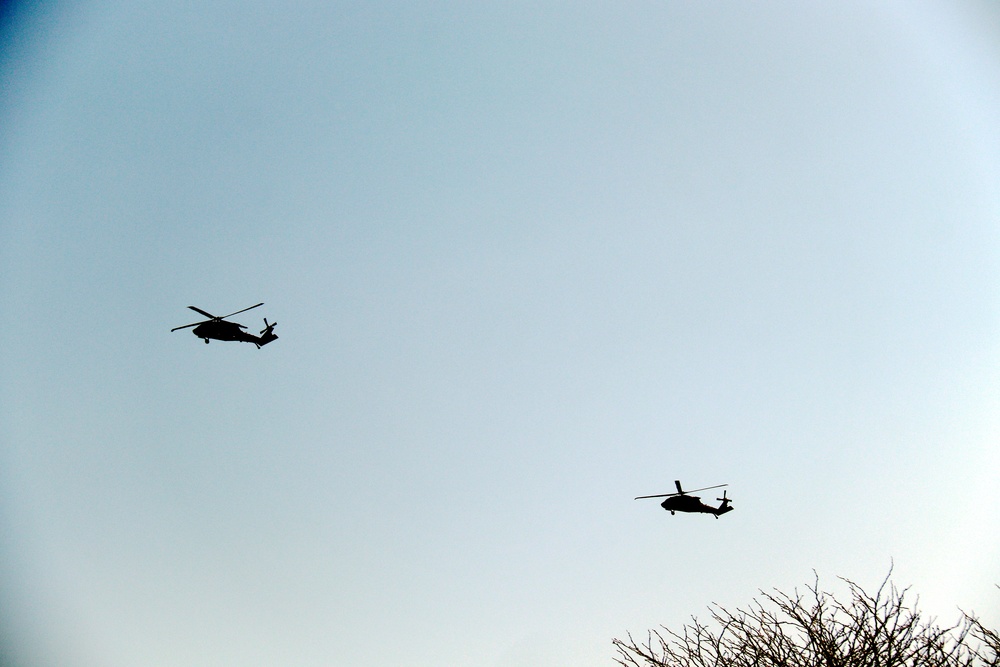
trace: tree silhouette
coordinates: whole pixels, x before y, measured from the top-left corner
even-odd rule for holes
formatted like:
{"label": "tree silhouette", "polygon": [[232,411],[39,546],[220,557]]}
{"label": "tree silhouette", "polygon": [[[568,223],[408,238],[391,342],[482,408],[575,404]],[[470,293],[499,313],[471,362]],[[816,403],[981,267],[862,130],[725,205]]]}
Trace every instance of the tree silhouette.
{"label": "tree silhouette", "polygon": [[649,632],[643,644],[629,634],[627,640],[615,639],[616,661],[624,667],[1000,667],[1000,634],[984,626],[974,615],[964,614],[956,624],[940,628],[934,619],[925,619],[908,597],[909,589],[897,589],[887,577],[873,594],[848,579],[842,579],[848,586],[849,600],[842,602],[820,589],[818,579],[802,593],[761,592],[748,609],[731,612],[717,605],[710,607],[711,622],[705,624],[694,618],[678,632],[663,628]]}

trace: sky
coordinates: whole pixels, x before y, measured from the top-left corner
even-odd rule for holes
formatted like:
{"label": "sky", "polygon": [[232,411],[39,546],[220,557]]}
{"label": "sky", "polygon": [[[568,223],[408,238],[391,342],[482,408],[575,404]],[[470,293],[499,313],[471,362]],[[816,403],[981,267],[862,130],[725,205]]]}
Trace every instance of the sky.
{"label": "sky", "polygon": [[[708,605],[745,606],[761,591],[820,583],[836,592],[840,576],[873,588],[887,576],[913,591],[928,614],[950,623],[964,609],[1000,626],[1000,343],[1000,9],[990,2],[436,2],[84,2],[12,4],[0,18],[0,645],[6,665],[91,667],[396,665],[593,666],[614,664],[612,639],[707,616]],[[188,305],[222,315],[260,302],[265,306],[232,318],[254,332],[276,320],[279,339],[266,347],[201,340],[172,328],[201,319]],[[676,478],[688,488],[725,484],[736,511],[723,516],[671,514],[636,496],[671,492]]]}

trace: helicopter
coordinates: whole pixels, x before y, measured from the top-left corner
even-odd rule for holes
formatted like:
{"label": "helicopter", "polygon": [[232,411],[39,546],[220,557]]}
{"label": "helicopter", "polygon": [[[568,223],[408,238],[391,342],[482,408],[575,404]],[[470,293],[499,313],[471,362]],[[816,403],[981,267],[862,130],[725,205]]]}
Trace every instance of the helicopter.
{"label": "helicopter", "polygon": [[[663,494],[637,497],[634,499],[655,498],[665,497],[665,500],[660,505],[673,515],[677,512],[702,513],[713,514],[717,518],[721,515],[734,509],[731,505],[725,490],[722,498],[717,498],[721,503],[719,507],[714,507],[702,503],[699,497],[689,495],[683,490],[679,480],[675,480],[676,493]],[[723,487],[729,485],[724,484],[692,490],[694,492]]]}
{"label": "helicopter", "polygon": [[245,332],[246,326],[234,322],[224,321],[229,317],[262,306],[263,302],[224,316],[218,317],[194,306],[187,307],[210,319],[170,329],[171,332],[191,327],[195,327],[191,333],[203,339],[207,345],[211,339],[226,341],[234,341],[254,343],[259,348],[277,339],[277,335],[272,332],[277,322],[270,323],[264,318],[265,327],[258,336]]}

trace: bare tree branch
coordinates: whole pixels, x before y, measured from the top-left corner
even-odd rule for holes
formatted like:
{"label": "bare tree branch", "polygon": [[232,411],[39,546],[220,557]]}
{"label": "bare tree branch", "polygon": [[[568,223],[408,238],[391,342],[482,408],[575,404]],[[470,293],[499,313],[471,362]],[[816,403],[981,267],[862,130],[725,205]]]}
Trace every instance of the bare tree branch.
{"label": "bare tree branch", "polygon": [[645,642],[638,642],[630,633],[625,640],[612,640],[617,651],[616,662],[624,667],[1000,667],[1000,635],[967,613],[952,626],[940,627],[934,618],[924,619],[918,608],[918,598],[910,596],[909,589],[898,589],[890,580],[892,570],[872,594],[849,579],[841,579],[848,587],[848,596],[843,602],[820,588],[818,577],[804,591],[794,590],[791,594],[762,591],[747,609],[731,612],[715,604],[709,607],[710,622],[704,623],[694,618],[677,632],[664,627],[648,631]]}

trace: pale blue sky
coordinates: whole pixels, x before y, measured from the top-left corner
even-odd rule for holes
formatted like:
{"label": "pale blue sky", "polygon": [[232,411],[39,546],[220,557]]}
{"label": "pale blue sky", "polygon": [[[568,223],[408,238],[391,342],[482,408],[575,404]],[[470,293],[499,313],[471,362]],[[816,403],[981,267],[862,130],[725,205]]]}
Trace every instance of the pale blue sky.
{"label": "pale blue sky", "polygon": [[[24,10],[3,36],[0,72],[0,489],[4,643],[25,664],[62,666],[609,665],[614,637],[680,623],[713,603],[746,605],[758,590],[844,576],[874,585],[894,561],[897,584],[912,585],[929,611],[951,621],[960,606],[999,623],[1000,306],[1000,10],[987,2],[785,3],[643,2],[584,3],[82,3]],[[235,318],[255,330],[276,319],[280,340],[265,348],[201,341],[170,328],[197,320],[186,305],[224,314],[261,301],[267,305]],[[737,511],[722,518],[669,514],[635,495],[669,492],[676,477],[690,487],[727,483]]]}

